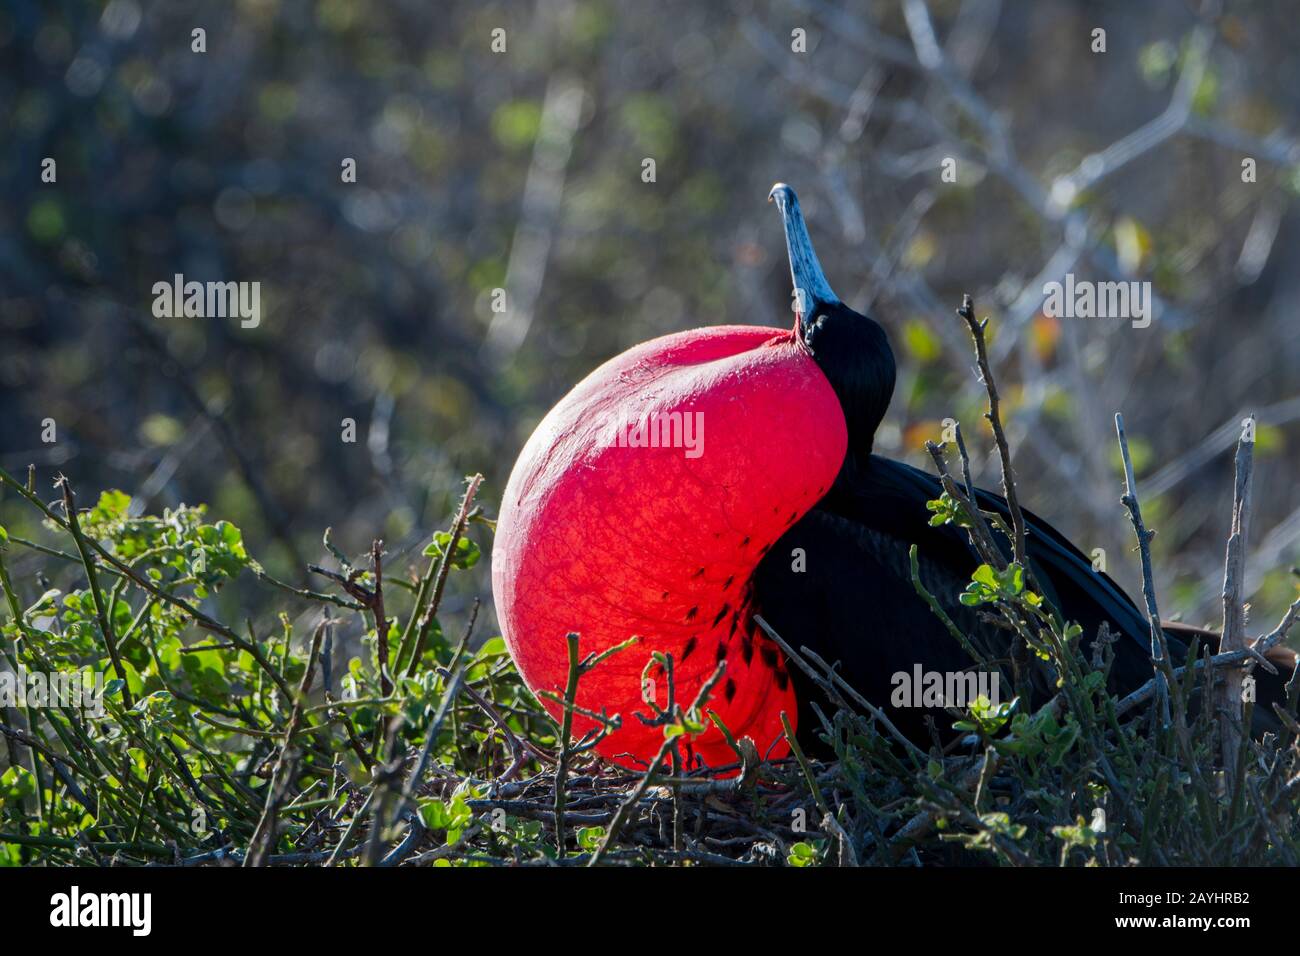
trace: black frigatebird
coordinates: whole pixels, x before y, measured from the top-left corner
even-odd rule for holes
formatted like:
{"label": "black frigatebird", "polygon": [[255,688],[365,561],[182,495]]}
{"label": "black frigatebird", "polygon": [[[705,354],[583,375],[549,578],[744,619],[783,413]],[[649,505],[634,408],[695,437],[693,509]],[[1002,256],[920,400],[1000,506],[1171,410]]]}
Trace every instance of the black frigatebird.
{"label": "black frigatebird", "polygon": [[[577,684],[573,728],[578,736],[597,726],[586,714],[621,714],[621,725],[596,745],[603,756],[630,766],[645,766],[663,746],[663,727],[644,717],[647,701],[685,705],[722,666],[708,706],[736,737],[748,736],[770,757],[786,753],[782,716],[788,714],[804,744],[819,750],[818,723],[811,708],[821,693],[755,622],[759,614],[789,646],[810,648],[918,743],[928,740],[927,715],[945,732],[953,721],[942,708],[894,704],[897,674],[966,672],[973,661],[912,587],[909,550],[918,549],[920,578],[960,629],[1007,656],[1010,637],[957,599],[978,565],[960,528],[931,525],[927,503],[942,493],[937,477],[873,453],[874,439],[894,390],[895,360],[883,327],[840,302],[824,278],[793,191],[781,183],[770,192],[783,217],[797,305],[793,329],[733,325],[693,329],[645,342],[604,363],[568,393],[539,424],[518,458],[504,493],[493,550],[493,590],[502,634],[527,684],[557,718],[571,674],[566,634],[576,633],[583,658],[637,637],[640,645],[602,660]],[[1110,685],[1120,692],[1138,687],[1152,675],[1146,620],[1128,596],[1050,525],[1026,511],[1028,564],[1049,600],[1092,641],[1104,621],[1117,636]],[[681,741],[688,761],[720,766],[736,759],[720,731],[711,727]],[[979,489],[979,508],[1007,515],[1002,497]],[[1185,633],[1169,628],[1172,658],[1186,656]],[[670,656],[673,670],[645,664],[651,650]],[[1261,699],[1281,689],[1263,684]]]}

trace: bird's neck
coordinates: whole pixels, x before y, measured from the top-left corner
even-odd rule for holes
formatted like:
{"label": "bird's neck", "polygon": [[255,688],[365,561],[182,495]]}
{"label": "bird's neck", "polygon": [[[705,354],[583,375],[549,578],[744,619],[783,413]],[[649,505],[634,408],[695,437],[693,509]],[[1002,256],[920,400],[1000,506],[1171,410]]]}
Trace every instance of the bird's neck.
{"label": "bird's neck", "polygon": [[836,394],[845,418],[849,454],[865,459],[872,453],[875,435],[891,400],[896,378],[896,363],[886,333],[878,323],[837,303],[828,308],[819,308],[813,321],[806,324],[803,342]]}

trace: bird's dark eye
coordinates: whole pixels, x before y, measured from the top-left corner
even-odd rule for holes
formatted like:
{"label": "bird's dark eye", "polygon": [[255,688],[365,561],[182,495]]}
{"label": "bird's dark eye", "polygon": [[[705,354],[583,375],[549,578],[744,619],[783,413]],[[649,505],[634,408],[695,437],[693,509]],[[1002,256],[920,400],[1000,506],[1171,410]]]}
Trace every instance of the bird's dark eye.
{"label": "bird's dark eye", "polygon": [[805,344],[811,346],[814,337],[825,321],[826,315],[821,310],[817,310],[808,318],[803,323],[804,334],[803,336]]}

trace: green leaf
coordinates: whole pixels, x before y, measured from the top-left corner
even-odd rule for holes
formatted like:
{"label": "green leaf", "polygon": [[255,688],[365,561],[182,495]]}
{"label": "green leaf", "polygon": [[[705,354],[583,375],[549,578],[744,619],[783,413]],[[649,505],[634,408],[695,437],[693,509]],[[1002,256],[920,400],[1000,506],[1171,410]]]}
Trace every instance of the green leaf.
{"label": "green leaf", "polygon": [[[481,556],[481,552],[477,544],[463,535],[457,542],[455,551],[451,560],[451,565],[458,569],[467,570],[473,567]],[[422,553],[426,556],[442,558],[451,540],[451,535],[446,532],[437,532]]]}
{"label": "green leaf", "polygon": [[579,827],[576,835],[579,846],[588,851],[595,851],[599,846],[605,835],[605,828],[602,826]]}
{"label": "green leaf", "polygon": [[807,842],[799,842],[792,845],[789,849],[786,862],[791,866],[798,867],[806,867],[815,865],[818,857],[817,849],[811,844]]}
{"label": "green leaf", "polygon": [[472,813],[461,797],[455,797],[449,801],[433,799],[421,801],[419,810],[422,822],[428,829],[447,831],[448,842],[453,842],[457,838],[451,835],[454,830],[458,834],[472,819]]}
{"label": "green leaf", "polygon": [[499,636],[495,636],[485,641],[475,655],[476,659],[481,660],[485,660],[506,655],[509,653],[503,637]]}
{"label": "green leaf", "polygon": [[1022,839],[1027,831],[1026,825],[1012,824],[1009,815],[1003,812],[994,812],[981,815],[981,822],[988,830],[997,835],[1009,837],[1014,840]]}
{"label": "green leaf", "polygon": [[112,530],[111,526],[127,520],[131,501],[131,496],[121,490],[106,490],[101,493],[97,502],[86,518],[86,524],[100,534],[107,534]]}
{"label": "green leaf", "polygon": [[1014,596],[1019,594],[1023,591],[1024,583],[1024,570],[1022,566],[1017,563],[1012,563],[1000,578],[1000,583],[1004,590],[1009,590]]}
{"label": "green leaf", "polygon": [[7,805],[20,807],[25,800],[36,794],[36,786],[35,779],[29,771],[19,766],[12,766],[0,778],[0,809]]}

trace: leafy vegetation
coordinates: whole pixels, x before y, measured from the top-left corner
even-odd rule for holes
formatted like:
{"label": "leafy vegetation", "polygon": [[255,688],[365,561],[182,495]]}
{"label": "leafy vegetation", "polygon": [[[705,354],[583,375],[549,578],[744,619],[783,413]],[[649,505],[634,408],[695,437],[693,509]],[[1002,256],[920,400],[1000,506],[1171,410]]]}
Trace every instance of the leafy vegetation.
{"label": "leafy vegetation", "polygon": [[[1188,668],[1170,721],[1161,720],[1153,694],[1119,701],[1105,691],[1109,653],[1083,658],[1080,627],[1064,622],[1030,589],[1020,565],[980,566],[960,599],[995,614],[1032,649],[1034,672],[1059,675],[1049,700],[1031,711],[1018,699],[994,706],[983,698],[953,719],[966,738],[956,747],[922,749],[895,735],[870,704],[791,648],[839,707],[821,721],[837,760],[762,762],[750,740],[733,741],[737,764],[713,774],[683,771],[676,758],[678,740],[707,726],[709,685],[694,702],[658,712],[665,738],[656,774],[636,774],[604,764],[591,752],[594,736],[570,740],[524,688],[499,636],[475,643],[473,615],[455,630],[438,621],[441,586],[450,574],[475,574],[481,548],[470,536],[493,525],[471,502],[479,480],[471,480],[452,528],[434,535],[420,562],[395,576],[358,568],[326,538],[338,564],[330,592],[309,591],[272,579],[247,552],[238,529],[195,506],[134,515],[128,495],[110,490],[80,511],[65,479],[60,482],[66,514],[5,472],[3,485],[42,512],[46,541],[0,534],[0,577],[8,610],[0,651],[12,673],[105,673],[103,713],[34,706],[9,707],[0,723],[0,864],[488,865],[691,864],[779,865],[980,863],[1117,865],[1124,864],[1296,863],[1300,848],[1300,754],[1294,717],[1282,735],[1245,743],[1238,767],[1219,770],[1209,709],[1190,714],[1186,702],[1215,668]],[[207,601],[238,578],[281,592],[286,610],[275,619],[235,627],[207,615]],[[13,581],[7,563],[17,548],[44,555],[43,570]],[[977,521],[954,483],[942,512],[969,527]],[[582,658],[571,639],[571,687],[607,656]],[[633,641],[608,653],[638,653]]]}
{"label": "leafy vegetation", "polygon": [[[0,651],[13,674],[106,675],[100,708],[57,708],[27,699],[0,714],[8,761],[0,780],[0,864],[172,863],[182,865],[917,865],[934,864],[1185,865],[1300,864],[1300,667],[1290,676],[1283,705],[1272,705],[1282,730],[1252,739],[1253,697],[1225,706],[1217,686],[1231,669],[1273,668],[1261,653],[1284,639],[1300,613],[1298,598],[1272,633],[1214,656],[1194,643],[1185,666],[1175,672],[1166,653],[1154,660],[1152,680],[1120,700],[1107,690],[1114,638],[1104,624],[1086,656],[1083,630],[1044,599],[1024,559],[1024,534],[984,334],[968,296],[958,312],[970,329],[989,401],[987,417],[999,447],[1010,520],[977,507],[959,425],[960,483],[949,471],[944,446],[928,445],[943,484],[930,524],[959,526],[983,560],[958,598],[1011,634],[1010,658],[962,633],[920,581],[916,546],[911,549],[912,584],[979,668],[996,667],[1017,693],[1006,703],[980,696],[963,711],[950,710],[957,737],[934,726],[930,748],[918,747],[814,653],[789,646],[760,616],[755,619],[835,705],[829,715],[813,705],[834,761],[809,761],[783,714],[791,758],[766,762],[750,738],[736,739],[708,704],[723,664],[688,703],[645,695],[643,720],[663,730],[663,744],[648,770],[638,774],[605,764],[592,751],[602,735],[632,715],[581,712],[598,725],[576,740],[571,730],[579,681],[613,655],[638,653],[639,638],[584,656],[577,634],[568,635],[569,675],[564,695],[542,692],[563,716],[557,725],[524,686],[500,636],[474,643],[477,603],[455,639],[438,618],[450,574],[473,575],[483,551],[469,531],[496,529],[474,502],[482,477],[470,477],[449,530],[436,532],[405,575],[384,574],[383,541],[374,540],[363,568],[323,535],[337,568],[311,567],[333,590],[296,588],[269,575],[247,551],[238,528],[189,506],[136,515],[129,495],[109,490],[83,511],[62,475],[55,507],[36,494],[34,468],[24,484],[0,468],[0,486],[40,512],[47,543],[0,532],[0,580],[10,616],[0,631]],[[312,612],[235,628],[204,611],[219,590],[246,576]],[[706,772],[682,768],[679,744],[713,724],[727,738],[736,763]],[[1129,485],[1125,496],[1150,582],[1150,558],[1121,421],[1116,420]],[[22,582],[12,579],[6,557],[16,547],[38,552],[49,564]],[[1252,447],[1242,439],[1233,509],[1243,516]],[[645,666],[673,670],[672,656],[651,651]],[[1245,557],[1229,547],[1228,581]]]}

